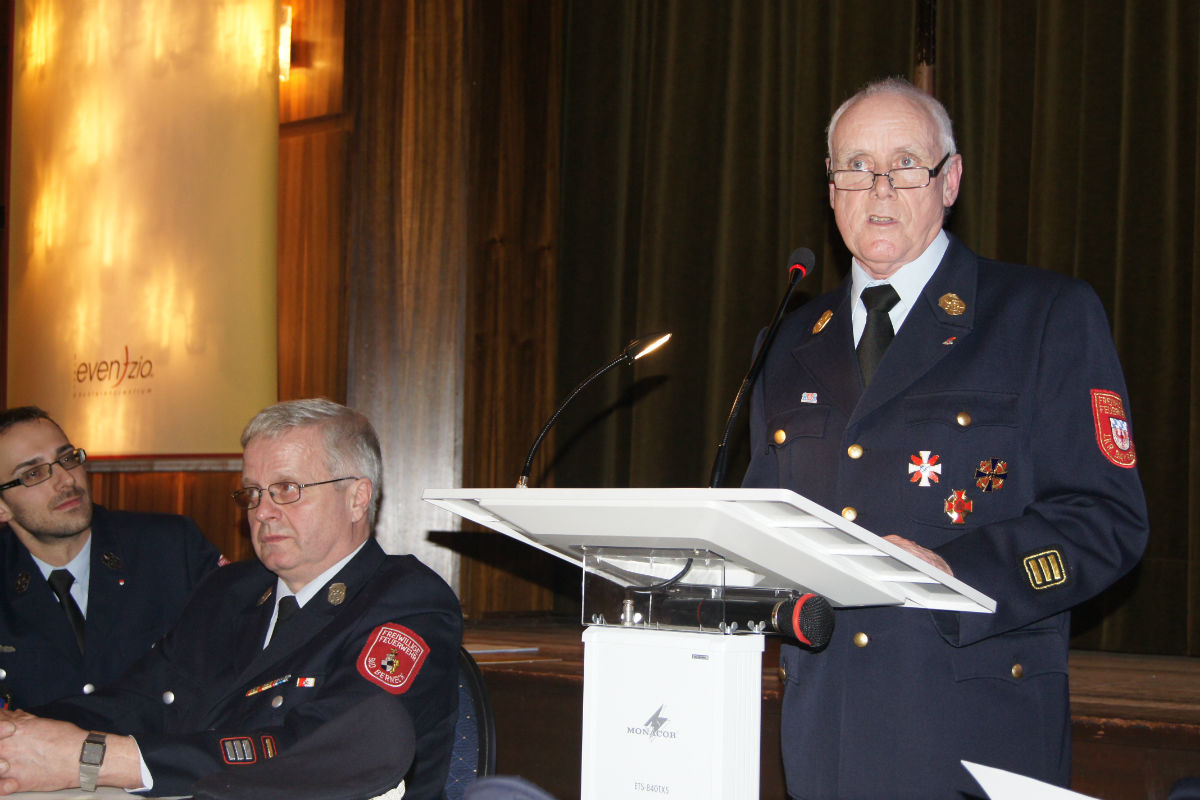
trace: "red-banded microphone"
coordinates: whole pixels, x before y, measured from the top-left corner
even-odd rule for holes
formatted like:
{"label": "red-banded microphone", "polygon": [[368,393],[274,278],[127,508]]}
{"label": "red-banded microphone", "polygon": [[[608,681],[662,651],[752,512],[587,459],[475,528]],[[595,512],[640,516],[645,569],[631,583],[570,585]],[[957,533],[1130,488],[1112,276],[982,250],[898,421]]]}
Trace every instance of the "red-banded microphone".
{"label": "red-banded microphone", "polygon": [[[793,251],[789,260],[789,272],[793,280],[800,280],[807,276],[808,272],[815,267],[816,260],[815,255],[809,248],[801,247]],[[799,271],[798,277],[796,277],[797,271]]]}
{"label": "red-banded microphone", "polygon": [[773,321],[767,330],[735,397],[717,449],[710,475],[709,488],[721,488],[725,479],[728,442],[741,407],[761,369],[767,352],[783,317],[792,294],[798,282],[815,269],[816,257],[809,248],[801,247],[793,251],[788,261],[790,278],[787,290],[778,308]]}
{"label": "red-banded microphone", "polygon": [[834,610],[826,598],[813,592],[792,593],[785,597],[771,596],[754,597],[730,589],[724,597],[701,596],[694,591],[680,589],[654,598],[656,621],[666,626],[684,628],[693,626],[711,630],[733,625],[742,630],[778,634],[810,649],[819,650],[829,644],[834,628]]}
{"label": "red-banded microphone", "polygon": [[812,593],[804,593],[800,597],[782,601],[774,607],[771,618],[772,627],[782,635],[795,639],[800,643],[813,649],[820,649],[827,645],[832,635],[834,624],[834,612],[828,601],[822,596]]}

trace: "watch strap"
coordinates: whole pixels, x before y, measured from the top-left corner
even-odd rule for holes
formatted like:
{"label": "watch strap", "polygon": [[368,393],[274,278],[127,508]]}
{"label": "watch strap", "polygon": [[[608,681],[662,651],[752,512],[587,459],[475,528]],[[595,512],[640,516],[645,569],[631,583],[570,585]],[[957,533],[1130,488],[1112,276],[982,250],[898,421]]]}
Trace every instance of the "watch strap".
{"label": "watch strap", "polygon": [[94,792],[97,787],[100,771],[106,752],[106,733],[89,732],[81,748],[79,767],[80,787],[83,791]]}

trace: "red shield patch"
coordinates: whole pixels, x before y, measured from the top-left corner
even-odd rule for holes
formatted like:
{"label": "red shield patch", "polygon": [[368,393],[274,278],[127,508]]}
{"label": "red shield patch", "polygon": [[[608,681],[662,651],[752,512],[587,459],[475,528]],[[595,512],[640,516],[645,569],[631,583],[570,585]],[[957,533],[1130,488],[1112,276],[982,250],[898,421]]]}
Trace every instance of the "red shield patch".
{"label": "red shield patch", "polygon": [[367,679],[377,684],[392,694],[402,694],[411,687],[429,651],[427,644],[417,633],[401,625],[389,623],[378,627],[370,634],[357,662],[358,671]]}
{"label": "red shield patch", "polygon": [[1136,463],[1136,455],[1121,397],[1113,391],[1093,389],[1091,393],[1095,428],[1098,445],[1105,456],[1114,465],[1125,468],[1132,468]]}

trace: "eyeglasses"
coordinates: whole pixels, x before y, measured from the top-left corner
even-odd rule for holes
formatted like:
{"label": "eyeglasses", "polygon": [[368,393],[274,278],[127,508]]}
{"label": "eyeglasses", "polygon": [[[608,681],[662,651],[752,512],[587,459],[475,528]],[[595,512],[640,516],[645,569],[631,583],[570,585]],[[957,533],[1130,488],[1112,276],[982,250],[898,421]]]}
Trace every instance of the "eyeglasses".
{"label": "eyeglasses", "polygon": [[869,170],[834,170],[827,173],[828,179],[836,189],[850,191],[859,191],[873,188],[878,177],[886,177],[893,189],[913,189],[928,186],[932,179],[937,176],[952,154],[948,152],[934,168],[914,167],[895,168],[885,173],[875,173]]}
{"label": "eyeglasses", "polygon": [[[301,489],[348,480],[356,480],[358,476],[348,476],[324,481],[302,484],[298,484],[294,482],[279,482],[269,485],[266,489],[273,501],[279,505],[291,504],[301,500]],[[233,492],[232,497],[237,505],[242,509],[249,510],[259,507],[264,489],[257,487],[247,487]]]}
{"label": "eyeglasses", "polygon": [[51,478],[54,464],[57,464],[65,470],[73,470],[86,461],[86,452],[82,449],[75,449],[51,461],[28,468],[19,474],[16,479],[0,485],[0,492],[20,485],[28,487],[43,483]]}

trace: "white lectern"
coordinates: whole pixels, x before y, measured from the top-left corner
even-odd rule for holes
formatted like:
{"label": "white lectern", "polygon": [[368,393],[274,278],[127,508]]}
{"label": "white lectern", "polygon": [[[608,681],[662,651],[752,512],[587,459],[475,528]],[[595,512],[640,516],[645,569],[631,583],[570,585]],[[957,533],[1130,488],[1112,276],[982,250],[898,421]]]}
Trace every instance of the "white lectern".
{"label": "white lectern", "polygon": [[[739,619],[735,598],[771,598],[808,590],[824,596],[834,606],[892,605],[982,613],[994,612],[995,601],[859,526],[786,489],[530,489],[426,490],[424,500],[584,568],[585,678],[581,793],[583,800],[672,796],[695,800],[758,797],[763,625],[761,618]],[[622,589],[624,599],[610,608],[589,598],[589,576],[601,576]],[[706,612],[714,603],[720,609],[715,619]]]}

